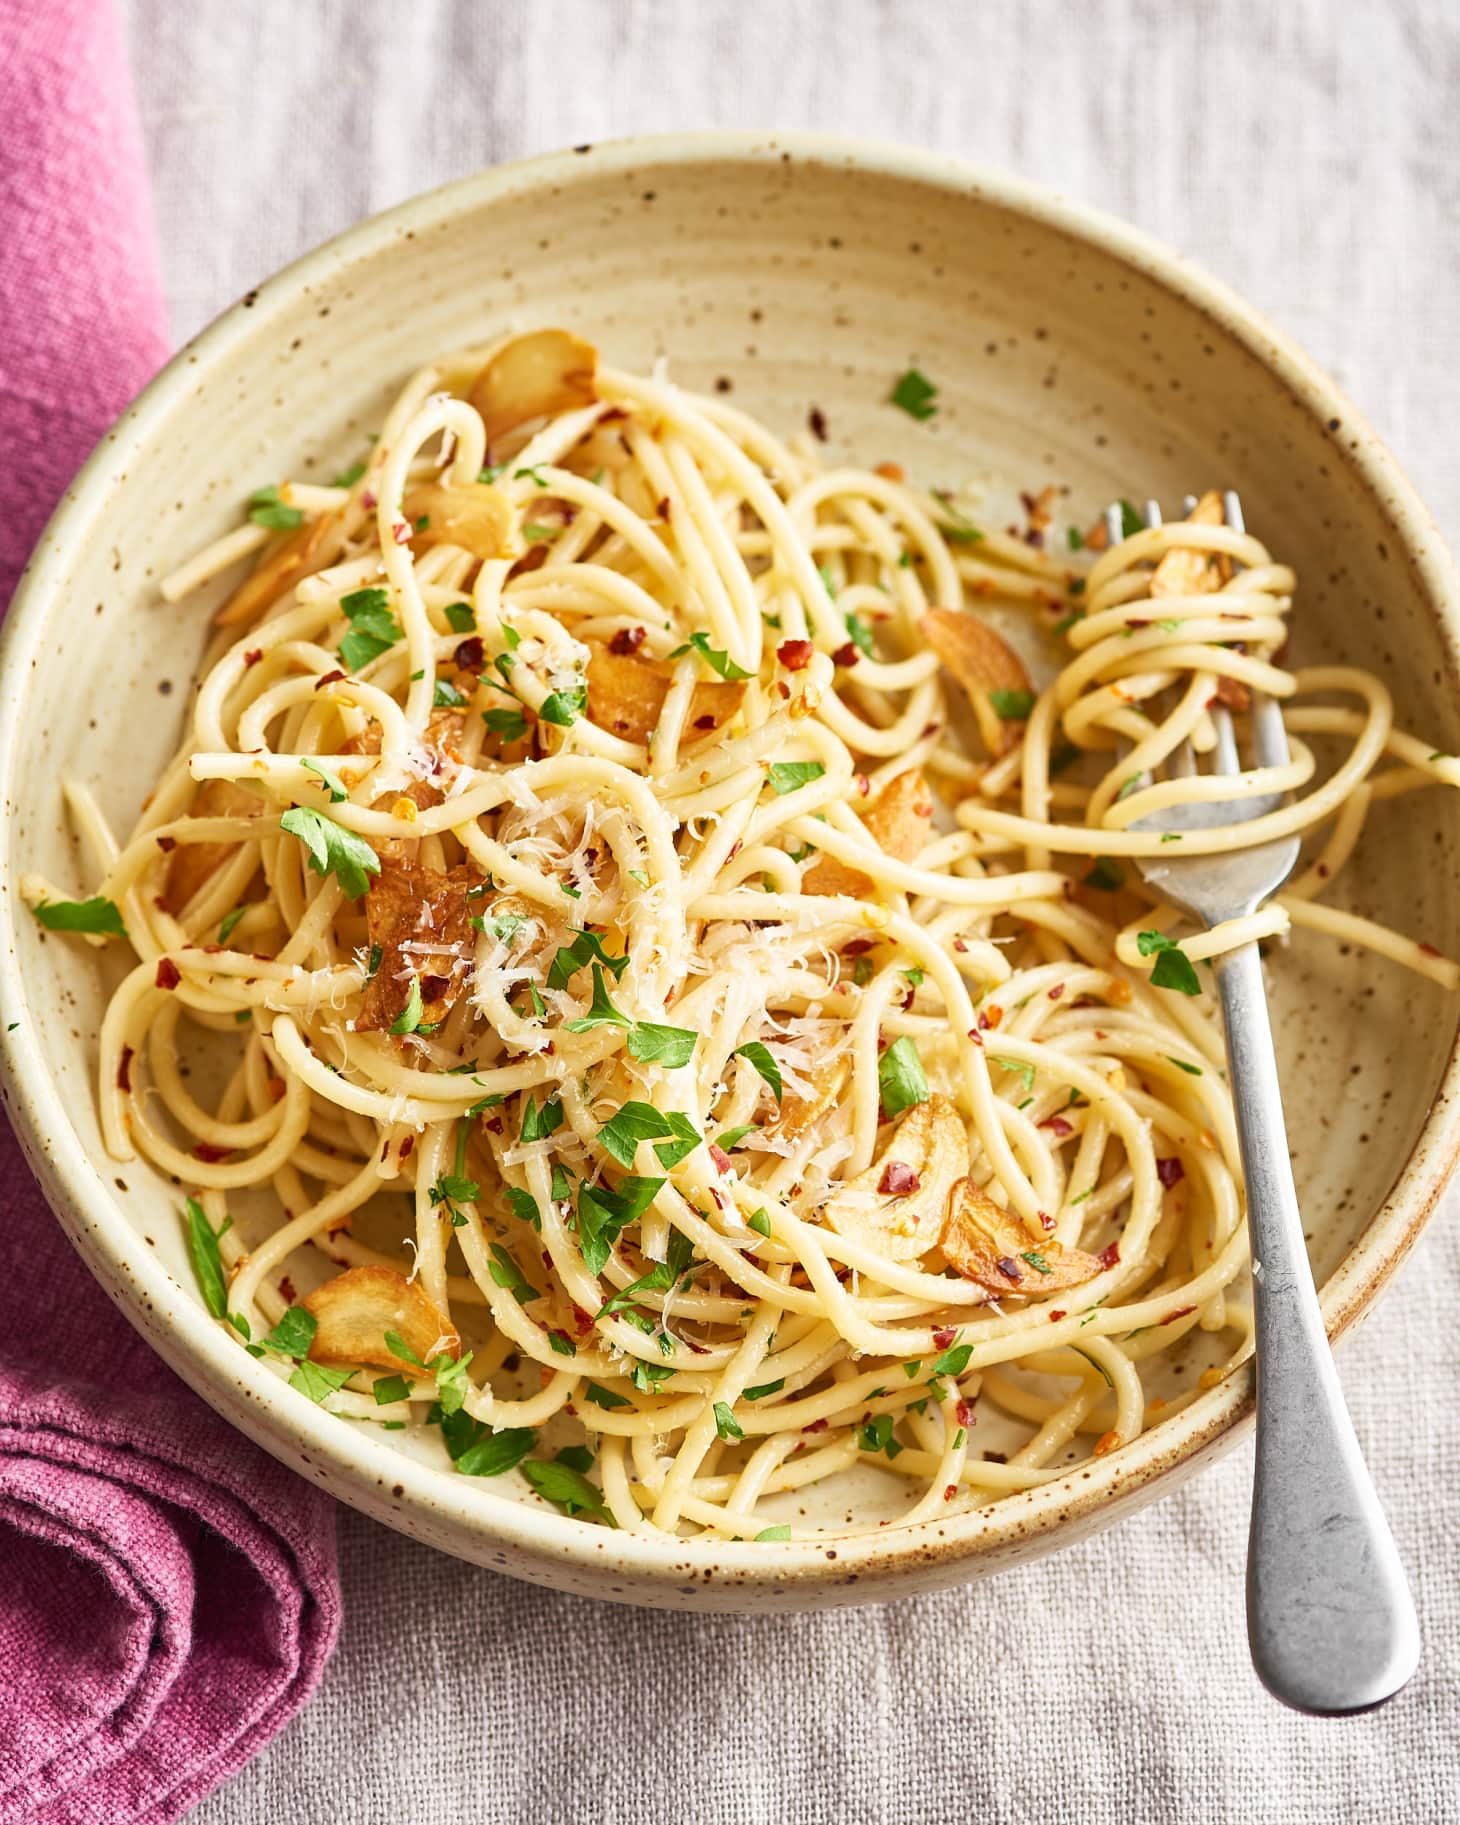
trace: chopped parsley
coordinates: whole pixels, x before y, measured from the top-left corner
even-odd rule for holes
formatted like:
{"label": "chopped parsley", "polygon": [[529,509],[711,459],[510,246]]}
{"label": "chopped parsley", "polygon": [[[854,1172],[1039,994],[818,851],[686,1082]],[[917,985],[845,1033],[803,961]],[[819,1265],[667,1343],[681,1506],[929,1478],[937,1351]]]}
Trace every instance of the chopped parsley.
{"label": "chopped parsley", "polygon": [[915,1045],[911,1037],[904,1035],[895,1040],[883,1053],[878,1062],[878,1079],[882,1105],[889,1119],[930,1098],[929,1086]]}
{"label": "chopped parsley", "polygon": [[700,1036],[694,1031],[661,1024],[641,1022],[632,1026],[628,1042],[628,1052],[637,1061],[657,1064],[668,1069],[681,1068],[689,1063]]}
{"label": "chopped parsley", "polygon": [[475,612],[472,604],[466,601],[460,601],[446,606],[443,612],[452,632],[467,634],[474,632],[476,625]]}
{"label": "chopped parsley", "polygon": [[747,680],[752,674],[729,659],[728,652],[711,648],[709,641],[709,635],[701,630],[690,634],[686,642],[672,651],[668,656],[672,659],[680,657],[694,650],[726,681]]}
{"label": "chopped parsley", "polygon": [[1020,1078],[1026,1091],[1031,1090],[1035,1080],[1036,1068],[1033,1064],[1002,1056],[994,1056],[991,1061],[1003,1070]]}
{"label": "chopped parsley", "polygon": [[850,614],[845,617],[845,625],[850,640],[865,656],[872,657],[874,653],[874,637],[870,624],[862,617],[856,614]]}
{"label": "chopped parsley", "polygon": [[770,1525],[754,1536],[755,1543],[783,1541],[789,1541],[792,1537],[792,1530],[789,1524],[782,1524]]}
{"label": "chopped parsley", "polygon": [[747,1218],[748,1227],[764,1237],[770,1238],[772,1232],[769,1214],[765,1208],[760,1208]]}
{"label": "chopped parsley", "polygon": [[348,899],[356,900],[365,895],[369,887],[368,875],[380,873],[380,862],[373,848],[361,838],[317,810],[296,806],[284,812],[280,827],[299,838],[308,851],[310,868],[322,878],[334,872]]}
{"label": "chopped parsley", "polygon": [[775,762],[768,769],[768,782],[777,796],[784,796],[822,777],[825,772],[824,764],[814,761]]}
{"label": "chopped parsley", "polygon": [[892,1414],[883,1414],[857,1430],[858,1443],[861,1450],[874,1453],[885,1453],[891,1461],[905,1448],[893,1438],[894,1420]]}
{"label": "chopped parsley", "polygon": [[1098,857],[1091,868],[1083,878],[1083,885],[1109,892],[1118,891],[1124,884],[1126,879],[1125,870],[1110,857]]}
{"label": "chopped parsley", "polygon": [[1202,1068],[1170,1055],[1165,1055],[1168,1061],[1187,1074],[1195,1076],[1203,1075]]}
{"label": "chopped parsley", "polygon": [[562,1102],[556,1098],[547,1100],[539,1111],[534,1096],[529,1096],[523,1115],[519,1139],[522,1144],[530,1144],[547,1138],[562,1125],[564,1118]]}
{"label": "chopped parsley", "polygon": [[1010,721],[1026,720],[1034,708],[1036,698],[1032,690],[996,689],[988,693],[990,703],[1001,720]]}
{"label": "chopped parsley", "polygon": [[910,367],[896,380],[889,401],[916,420],[926,421],[935,415],[938,409],[936,402],[938,389],[916,367]]}
{"label": "chopped parsley", "polygon": [[497,708],[483,711],[483,720],[489,730],[497,735],[505,742],[513,742],[522,739],[527,733],[528,725],[525,716],[521,710],[513,708]]}
{"label": "chopped parsley", "polygon": [[423,1004],[419,978],[413,975],[405,1006],[387,1031],[394,1036],[402,1036],[415,1033],[422,1025]]}
{"label": "chopped parsley", "polygon": [[1132,503],[1122,498],[1118,503],[1122,538],[1129,538],[1145,529],[1144,522]]}
{"label": "chopped parsley", "polygon": [[452,1451],[458,1473],[474,1476],[496,1476],[504,1474],[519,1465],[536,1442],[536,1434],[531,1428],[506,1428],[497,1432],[475,1420],[476,1436],[459,1451]]}
{"label": "chopped parsley", "polygon": [[217,941],[221,944],[225,944],[238,924],[247,909],[245,905],[239,905],[229,912],[220,923],[218,930]]}
{"label": "chopped parsley", "polygon": [[114,902],[102,895],[83,901],[43,901],[32,908],[34,916],[43,927],[52,930],[127,937],[120,910]]}
{"label": "chopped parsley", "polygon": [[319,776],[330,802],[342,802],[348,798],[348,791],[336,773],[324,764],[310,759],[304,759],[301,764],[303,768]]}
{"label": "chopped parsley", "polygon": [[1156,956],[1150,979],[1154,986],[1189,995],[1199,994],[1201,986],[1193,963],[1182,950],[1178,942],[1155,930],[1145,930],[1136,935],[1138,950],[1143,957]]}
{"label": "chopped parsley", "polygon": [[541,721],[563,727],[571,726],[587,706],[587,685],[579,685],[565,689],[555,690],[546,697],[537,712]]}
{"label": "chopped parsley", "polygon": [[732,1055],[746,1059],[772,1090],[778,1105],[783,1101],[784,1085],[779,1066],[767,1047],[761,1041],[750,1041],[736,1048]]}
{"label": "chopped parsley", "polygon": [[599,1141],[621,1167],[632,1169],[638,1144],[646,1139],[654,1143],[654,1150],[663,1166],[670,1168],[686,1158],[700,1143],[702,1138],[687,1116],[677,1111],[664,1112],[648,1102],[630,1100],[599,1131]]}
{"label": "chopped parsley", "polygon": [[373,1384],[373,1397],[377,1405],[391,1404],[409,1398],[410,1384],[404,1376],[398,1374],[379,1378]]}
{"label": "chopped parsley", "polygon": [[745,1436],[743,1429],[736,1420],[730,1406],[722,1401],[714,1403],[713,1410],[717,1434],[720,1439],[727,1442],[737,1442],[743,1440]]}
{"label": "chopped parsley", "polygon": [[225,1318],[227,1311],[226,1285],[218,1241],[228,1226],[227,1221],[218,1231],[214,1231],[201,1205],[189,1197],[186,1201],[187,1235],[190,1258],[205,1306],[214,1318]]}
{"label": "chopped parsley", "polygon": [[439,678],[434,682],[433,707],[463,708],[469,700],[455,685]]}
{"label": "chopped parsley", "polygon": [[537,1493],[569,1514],[591,1513],[612,1526],[613,1522],[601,1491],[560,1454],[559,1459],[551,1463],[529,1457],[521,1465],[522,1473]]}
{"label": "chopped parsley", "polygon": [[638,1220],[649,1207],[666,1181],[662,1178],[648,1178],[631,1175],[623,1179],[616,1191],[603,1184],[580,1185],[577,1202],[577,1225],[585,1266],[595,1277],[603,1272],[618,1237],[629,1224]]}
{"label": "chopped parsley", "polygon": [[511,1292],[519,1304],[525,1306],[539,1299],[542,1295],[521,1272],[511,1255],[499,1244],[493,1243],[490,1247],[491,1256],[490,1275],[495,1284]]}
{"label": "chopped parsley", "polygon": [[345,1384],[356,1371],[351,1367],[330,1367],[306,1359],[298,1363],[288,1379],[288,1385],[305,1395],[311,1402],[318,1404]]}
{"label": "chopped parsley", "polygon": [[751,1388],[747,1388],[744,1392],[743,1397],[747,1402],[755,1402],[781,1391],[785,1386],[784,1377],[774,1381]]}
{"label": "chopped parsley", "polygon": [[333,478],[333,487],[350,488],[364,475],[367,466],[365,460],[359,460],[352,464]]}
{"label": "chopped parsley", "polygon": [[577,1033],[590,1031],[604,1025],[613,1025],[626,1029],[634,1026],[630,1018],[614,1006],[608,994],[602,966],[596,960],[592,965],[593,993],[589,1012],[564,1024],[567,1031]]}
{"label": "chopped parsley", "polygon": [[249,498],[249,521],[272,530],[292,530],[303,523],[303,512],[283,502],[276,485],[271,484],[256,490]]}
{"label": "chopped parsley", "polygon": [[403,638],[403,630],[391,611],[389,591],[381,587],[369,587],[345,595],[340,602],[340,608],[352,626],[340,642],[339,653],[347,668],[355,673]]}
{"label": "chopped parsley", "polygon": [[628,955],[611,956],[604,947],[600,935],[588,929],[576,931],[572,945],[558,949],[549,967],[547,982],[549,989],[566,990],[577,971],[596,959],[619,980],[628,964]]}

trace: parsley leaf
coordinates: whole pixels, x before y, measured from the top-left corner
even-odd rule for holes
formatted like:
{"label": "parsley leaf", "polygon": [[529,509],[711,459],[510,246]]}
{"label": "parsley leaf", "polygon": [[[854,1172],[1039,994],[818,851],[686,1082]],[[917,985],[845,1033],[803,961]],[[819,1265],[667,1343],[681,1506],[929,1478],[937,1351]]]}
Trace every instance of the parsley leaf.
{"label": "parsley leaf", "polygon": [[623,1179],[616,1191],[603,1184],[580,1186],[577,1203],[577,1223],[584,1260],[589,1272],[596,1276],[602,1272],[618,1237],[628,1225],[644,1214],[666,1181],[662,1178],[648,1178],[631,1175]]}
{"label": "parsley leaf", "polygon": [[201,1204],[189,1197],[186,1201],[189,1253],[205,1306],[216,1319],[225,1317],[227,1310],[226,1283],[218,1242],[222,1230],[214,1232]]}
{"label": "parsley leaf", "polygon": [[599,1129],[599,1141],[621,1167],[632,1169],[638,1144],[644,1139],[656,1142],[654,1150],[666,1168],[676,1165],[700,1144],[701,1137],[687,1116],[677,1111],[665,1113],[647,1102],[632,1100],[625,1103],[611,1119]]}
{"label": "parsley leaf", "polygon": [[306,1359],[300,1362],[288,1379],[288,1385],[305,1395],[309,1400],[317,1404],[344,1385],[356,1371],[351,1367],[329,1367]]}
{"label": "parsley leaf", "polygon": [[930,1372],[932,1376],[943,1376],[956,1377],[964,1371],[972,1354],[973,1345],[969,1344],[957,1344],[946,1350],[933,1364]]}
{"label": "parsley leaf", "polygon": [[121,913],[114,902],[101,895],[84,901],[44,901],[32,908],[34,916],[43,927],[52,930],[127,937]]}
{"label": "parsley leaf", "polygon": [[777,796],[784,796],[822,777],[825,772],[824,764],[814,761],[772,763],[768,771],[768,782]]}
{"label": "parsley leaf", "polygon": [[525,1306],[539,1299],[542,1295],[524,1276],[507,1250],[499,1244],[493,1243],[490,1247],[492,1261],[489,1272],[495,1284],[511,1292],[519,1304]]}
{"label": "parsley leaf", "polygon": [[882,1414],[870,1423],[859,1428],[857,1433],[859,1449],[874,1453],[883,1452],[892,1460],[905,1448],[893,1438],[894,1418],[892,1414]]}
{"label": "parsley leaf", "polygon": [[608,994],[602,965],[595,961],[592,966],[593,994],[589,1013],[565,1023],[566,1030],[575,1033],[590,1031],[604,1025],[613,1025],[626,1029],[632,1028],[633,1023],[628,1016],[614,1006]]}
{"label": "parsley leaf", "polygon": [[1084,885],[1104,891],[1113,892],[1118,890],[1125,884],[1126,874],[1120,864],[1108,857],[1097,857],[1092,867],[1083,878]]}
{"label": "parsley leaf", "polygon": [[247,909],[245,905],[239,905],[234,908],[223,918],[218,928],[217,941],[220,945],[226,943]]}
{"label": "parsley leaf", "polygon": [[1118,503],[1120,515],[1121,533],[1122,538],[1128,538],[1145,529],[1143,520],[1133,505],[1128,500],[1122,499]]}
{"label": "parsley leaf", "polygon": [[587,706],[587,685],[579,685],[568,689],[555,691],[545,698],[538,712],[539,720],[559,726],[571,726]]}
{"label": "parsley leaf", "polygon": [[754,1536],[755,1543],[782,1541],[789,1541],[793,1535],[790,1525],[782,1523],[769,1526]]}
{"label": "parsley leaf", "polygon": [[528,726],[526,718],[521,710],[514,708],[500,708],[483,711],[483,720],[489,730],[508,743],[522,739],[527,733]]}
{"label": "parsley leaf", "polygon": [[589,1380],[585,1385],[584,1396],[587,1401],[607,1411],[632,1406],[628,1398]]}
{"label": "parsley leaf", "polygon": [[769,1213],[762,1207],[747,1218],[748,1227],[764,1237],[770,1238],[772,1232]]}
{"label": "parsley leaf", "polygon": [[283,503],[276,485],[272,484],[256,490],[249,498],[249,519],[252,523],[274,530],[291,530],[302,524],[304,516],[301,510]]}
{"label": "parsley leaf", "polygon": [[376,1379],[372,1389],[374,1400],[377,1405],[391,1404],[408,1398],[410,1393],[410,1384],[405,1376],[397,1374]]}
{"label": "parsley leaf", "polygon": [[464,707],[469,699],[452,684],[439,678],[435,681],[433,695],[433,707],[448,707],[457,708]]}
{"label": "parsley leaf", "polygon": [[911,367],[897,379],[890,396],[891,402],[917,421],[926,421],[936,414],[938,408],[935,402],[938,390],[918,369]]}
{"label": "parsley leaf", "polygon": [[549,967],[547,982],[549,988],[561,990],[568,988],[575,973],[596,958],[614,975],[616,980],[620,979],[628,963],[628,955],[612,956],[605,950],[600,935],[588,929],[576,931],[572,944],[558,949]]}
{"label": "parsley leaf", "polygon": [[403,629],[390,611],[388,590],[381,587],[369,587],[344,595],[339,606],[351,624],[351,629],[340,641],[339,653],[347,668],[355,673],[403,638]]}
{"label": "parsley leaf", "polygon": [[270,1332],[260,1340],[264,1347],[284,1356],[299,1359],[307,1356],[317,1329],[317,1321],[312,1313],[300,1306],[290,1306]]}
{"label": "parsley leaf", "polygon": [[1141,931],[1137,937],[1138,950],[1143,957],[1155,955],[1156,961],[1151,973],[1151,985],[1190,995],[1200,994],[1201,986],[1191,959],[1182,951],[1179,943],[1154,930]]}
{"label": "parsley leaf", "polygon": [[363,475],[367,466],[365,460],[359,460],[337,475],[333,479],[332,486],[346,488],[352,487]]}
{"label": "parsley leaf", "polygon": [[449,626],[453,632],[467,634],[475,631],[475,612],[471,603],[462,601],[445,606],[444,613]]}
{"label": "parsley leaf", "polygon": [[562,1508],[570,1515],[580,1512],[592,1513],[610,1525],[614,1525],[601,1491],[569,1463],[560,1460],[552,1463],[530,1458],[521,1465],[523,1475],[538,1494]]}
{"label": "parsley leaf", "polygon": [[669,655],[671,659],[681,657],[692,650],[696,652],[723,678],[731,682],[748,679],[752,674],[728,658],[728,652],[711,648],[708,634],[703,631],[697,631],[690,634],[686,643],[673,650]]}
{"label": "parsley leaf", "polygon": [[1170,1063],[1175,1065],[1186,1074],[1197,1076],[1203,1075],[1202,1068],[1170,1055],[1165,1055]]}
{"label": "parsley leaf", "polygon": [[894,1117],[912,1106],[929,1100],[929,1087],[912,1037],[904,1035],[895,1040],[880,1057],[878,1064],[878,1078],[882,1105],[888,1116]]}
{"label": "parsley leaf", "polygon": [[1018,721],[1027,719],[1035,705],[1035,694],[1029,690],[995,689],[988,693],[990,703],[999,717],[1006,721]]}
{"label": "parsley leaf", "polygon": [[506,1197],[513,1213],[517,1218],[531,1225],[534,1230],[541,1231],[541,1212],[534,1198],[525,1189],[509,1186],[504,1189]]}
{"label": "parsley leaf", "polygon": [[633,1025],[628,1042],[628,1052],[636,1061],[655,1063],[669,1069],[679,1068],[689,1063],[700,1036],[691,1030],[641,1021]]}
{"label": "parsley leaf", "polygon": [[523,1115],[519,1138],[521,1143],[527,1144],[547,1138],[561,1126],[564,1118],[563,1106],[558,1098],[548,1099],[539,1112],[534,1097],[529,1096]]}
{"label": "parsley leaf", "polygon": [[283,814],[280,827],[299,838],[309,853],[309,866],[323,878],[334,872],[348,899],[356,900],[365,895],[369,887],[368,875],[380,873],[380,862],[373,848],[363,839],[322,813],[311,808],[295,806]]}
{"label": "parsley leaf", "polygon": [[761,1041],[751,1041],[735,1049],[732,1055],[745,1058],[771,1088],[778,1105],[782,1102],[784,1090],[783,1078],[778,1063]]}
{"label": "parsley leaf", "polygon": [[518,1466],[536,1442],[536,1434],[531,1428],[509,1428],[497,1431],[482,1425],[480,1435],[454,1459],[459,1473],[472,1476],[499,1476]]}
{"label": "parsley leaf", "polygon": [[341,802],[348,798],[348,791],[336,773],[324,764],[305,758],[301,764],[305,769],[314,773],[319,777],[327,791],[330,802]]}
{"label": "parsley leaf", "polygon": [[874,656],[874,637],[870,624],[862,617],[854,613],[845,616],[845,626],[850,639],[860,652],[869,657]]}
{"label": "parsley leaf", "polygon": [[419,978],[413,975],[406,1003],[400,1014],[388,1029],[390,1035],[399,1036],[412,1034],[421,1027],[423,1004]]}
{"label": "parsley leaf", "polygon": [[733,1442],[743,1440],[745,1436],[743,1429],[736,1420],[730,1407],[726,1402],[715,1402],[713,1408],[717,1434],[722,1441]]}
{"label": "parsley leaf", "polygon": [[1003,1070],[1020,1078],[1026,1092],[1033,1089],[1037,1067],[1031,1063],[1001,1056],[993,1056],[991,1061]]}

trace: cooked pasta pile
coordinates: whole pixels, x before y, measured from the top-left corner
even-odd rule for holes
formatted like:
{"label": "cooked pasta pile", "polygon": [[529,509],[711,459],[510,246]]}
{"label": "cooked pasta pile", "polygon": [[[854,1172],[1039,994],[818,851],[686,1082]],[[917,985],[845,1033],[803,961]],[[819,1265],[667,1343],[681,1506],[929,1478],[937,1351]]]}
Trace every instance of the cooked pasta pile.
{"label": "cooked pasta pile", "polygon": [[[815,442],[788,446],[727,402],[614,370],[570,334],[544,330],[435,363],[410,379],[365,460],[329,487],[289,482],[256,493],[249,520],[167,581],[175,599],[254,553],[257,565],[220,611],[181,748],[120,848],[84,787],[69,795],[102,877],[86,902],[25,882],[42,924],[126,941],[137,956],[104,1017],[98,1084],[105,1144],[183,1182],[191,1252],[211,1311],[302,1394],[359,1423],[437,1429],[459,1474],[524,1477],[539,1497],[603,1525],[752,1539],[806,1534],[799,1493],[860,1465],[895,1479],[907,1523],[985,1504],[1119,1448],[1222,1377],[1250,1348],[1239,1160],[1206,959],[1233,944],[1303,924],[1369,946],[1453,990],[1460,972],[1428,947],[1317,902],[1350,855],[1373,798],[1460,778],[1460,764],[1395,729],[1385,686],[1351,667],[1288,673],[1279,662],[1295,578],[1206,498],[1191,516],[1061,562],[1047,548],[1051,496],[1029,501],[1023,530],[983,524],[972,496],[913,487],[896,468],[823,467]],[[1139,820],[1210,785],[1159,773],[1182,741],[1209,749],[1217,698],[1240,718],[1254,687],[1284,702],[1292,761],[1243,776],[1242,793],[1290,792],[1286,807],[1242,829],[1162,837]],[[1195,853],[1292,832],[1317,833],[1303,872],[1255,918],[1195,934],[1122,863],[1178,840]],[[1207,1372],[1161,1402],[1146,1373],[1194,1331],[1208,1334]],[[1043,689],[985,615],[1017,619]],[[206,1107],[190,1060],[226,1061]],[[1018,1440],[1001,1452],[984,1445],[995,1416]],[[1308,736],[1342,755],[1317,767]]]}

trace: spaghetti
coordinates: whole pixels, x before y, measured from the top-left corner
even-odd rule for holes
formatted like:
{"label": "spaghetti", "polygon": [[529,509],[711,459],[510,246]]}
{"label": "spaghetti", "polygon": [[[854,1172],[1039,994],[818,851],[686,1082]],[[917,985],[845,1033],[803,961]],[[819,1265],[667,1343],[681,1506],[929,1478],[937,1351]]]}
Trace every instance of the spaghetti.
{"label": "spaghetti", "polygon": [[[619,1528],[789,1538],[801,1492],[861,1465],[899,1479],[907,1523],[1031,1487],[1123,1445],[1229,1371],[1250,1349],[1240,1168],[1214,1005],[1198,967],[1230,945],[1303,925],[1365,944],[1453,990],[1460,970],[1425,946],[1317,901],[1351,854],[1373,799],[1460,779],[1460,763],[1395,730],[1384,685],[1354,668],[1282,669],[1293,574],[1201,504],[1187,521],[1130,530],[1081,576],[1043,549],[1050,500],[1031,501],[1025,534],[975,523],[967,501],[789,447],[726,402],[607,368],[577,337],[545,330],[433,364],[409,380],[366,460],[331,487],[287,483],[255,495],[250,519],[167,581],[176,598],[253,554],[257,566],[220,612],[183,745],[120,848],[83,786],[67,789],[102,876],[94,899],[67,903],[38,878],[23,884],[43,924],[126,939],[136,954],[101,1028],[99,1090],[105,1144],[189,1185],[189,1238],[209,1309],[306,1396],[357,1422],[438,1429],[459,1473],[522,1476],[545,1500]],[[1283,701],[1293,758],[1219,791],[1291,794],[1283,809],[1236,829],[1185,835],[1193,853],[1299,832],[1319,837],[1307,870],[1255,918],[1188,935],[1120,860],[1161,852],[1143,817],[1211,786],[1162,772],[1181,742],[1210,748],[1216,697],[1240,713],[1254,687]],[[1203,1333],[1213,1365],[1181,1396],[1150,1399],[1147,1366]],[[1043,690],[984,612],[994,606],[1061,653]],[[194,1094],[193,1056],[227,1060],[215,1098]],[[1016,1428],[1008,1452],[979,1447],[980,1414]],[[1325,773],[1310,737],[1342,751]]]}

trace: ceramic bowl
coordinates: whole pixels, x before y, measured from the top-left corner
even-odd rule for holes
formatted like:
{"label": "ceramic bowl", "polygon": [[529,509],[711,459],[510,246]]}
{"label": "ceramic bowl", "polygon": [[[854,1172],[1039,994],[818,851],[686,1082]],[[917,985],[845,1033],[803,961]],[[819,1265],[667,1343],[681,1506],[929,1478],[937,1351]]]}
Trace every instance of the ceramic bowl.
{"label": "ceramic bowl", "polygon": [[[586,334],[618,365],[645,367],[663,355],[687,384],[724,392],[787,433],[823,413],[833,450],[948,482],[986,474],[994,503],[1053,481],[1069,489],[1068,518],[1087,523],[1112,494],[1165,496],[1219,483],[1241,488],[1253,529],[1299,570],[1298,652],[1375,666],[1395,690],[1403,722],[1450,752],[1460,748],[1458,577],[1429,517],[1375,434],[1323,374],[1236,297],[1130,228],[1008,178],[909,150],[820,138],[695,135],[579,149],[472,177],[363,224],[252,291],[173,361],[106,436],[46,531],[8,621],[0,680],[0,987],[10,1111],[62,1226],[110,1295],[161,1354],[233,1424],[348,1503],[451,1553],[549,1586],[627,1602],[699,1608],[794,1608],[883,1598],[976,1577],[1074,1540],[1166,1492],[1235,1437],[1251,1407],[1251,1374],[1241,1370],[1120,1452],[991,1508],[843,1541],[736,1545],[614,1532],[561,1516],[526,1494],[455,1475],[436,1450],[325,1414],[244,1353],[200,1306],[184,1250],[178,1186],[105,1157],[93,1111],[94,1056],[104,990],[93,950],[45,935],[18,902],[15,880],[32,867],[79,891],[92,879],[69,834],[59,780],[67,769],[89,782],[124,829],[177,738],[212,598],[166,606],[156,580],[236,520],[250,490],[280,476],[325,476],[353,457],[407,370],[430,354],[527,324],[563,323]],[[1329,1330],[1336,1335],[1371,1303],[1423,1224],[1457,1152],[1456,1001],[1389,966],[1305,936],[1271,967],[1296,1168]],[[1460,798],[1429,792],[1389,805],[1371,824],[1340,901],[1460,952],[1460,905],[1449,860],[1460,844]],[[924,425],[888,407],[890,383],[912,363],[937,383],[941,410]]]}

